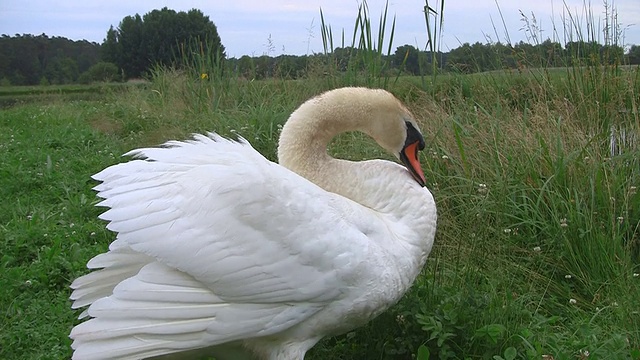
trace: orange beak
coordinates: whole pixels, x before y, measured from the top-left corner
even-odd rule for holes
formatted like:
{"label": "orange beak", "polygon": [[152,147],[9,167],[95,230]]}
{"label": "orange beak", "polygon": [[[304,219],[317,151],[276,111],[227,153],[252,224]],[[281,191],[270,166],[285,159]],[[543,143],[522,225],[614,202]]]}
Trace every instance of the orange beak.
{"label": "orange beak", "polygon": [[416,141],[405,146],[400,153],[400,159],[411,173],[415,180],[422,186],[426,186],[426,180],[419,161],[418,155],[418,151],[422,148],[424,148],[424,146],[420,141]]}

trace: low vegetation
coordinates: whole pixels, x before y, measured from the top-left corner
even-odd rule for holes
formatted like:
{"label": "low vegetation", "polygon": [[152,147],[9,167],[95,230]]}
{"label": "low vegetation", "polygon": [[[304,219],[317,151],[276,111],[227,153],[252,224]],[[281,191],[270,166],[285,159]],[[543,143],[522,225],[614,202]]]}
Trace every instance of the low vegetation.
{"label": "low vegetation", "polygon": [[[640,359],[640,158],[638,138],[640,131],[640,69],[606,64],[584,64],[560,68],[534,68],[467,75],[451,74],[423,78],[361,71],[308,72],[313,75],[300,80],[274,79],[253,81],[220,70],[205,56],[187,59],[189,70],[154,69],[150,82],[101,93],[96,100],[72,100],[64,97],[0,109],[0,248],[0,359],[62,359],[71,356],[68,334],[78,314],[70,309],[68,284],[86,271],[86,260],[106,249],[114,237],[99,219],[91,174],[123,160],[119,155],[133,148],[158,144],[196,132],[213,131],[229,137],[242,136],[269,159],[274,160],[279,131],[291,111],[309,97],[337,86],[362,85],[386,87],[409,106],[421,123],[428,146],[421,158],[428,182],[438,204],[439,222],[435,248],[415,286],[397,305],[365,327],[319,343],[307,357],[313,359]],[[354,159],[389,157],[363,135],[347,134],[335,140],[329,151],[336,156]],[[372,64],[383,52],[370,52]]]}

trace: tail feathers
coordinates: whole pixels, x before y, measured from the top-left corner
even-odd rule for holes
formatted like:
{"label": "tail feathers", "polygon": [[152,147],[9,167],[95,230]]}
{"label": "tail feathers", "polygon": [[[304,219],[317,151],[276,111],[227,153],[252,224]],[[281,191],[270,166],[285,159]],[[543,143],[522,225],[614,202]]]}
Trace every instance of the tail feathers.
{"label": "tail feathers", "polygon": [[121,339],[137,338],[160,339],[166,337],[177,340],[189,334],[204,333],[208,326],[216,318],[180,319],[160,319],[160,314],[154,319],[149,318],[135,317],[132,312],[127,312],[128,318],[95,318],[80,324],[74,327],[71,332],[70,337],[75,340],[74,343],[91,343],[91,346],[102,341],[106,341],[111,339],[114,343],[118,340],[118,348],[127,346]]}
{"label": "tail feathers", "polygon": [[[207,333],[207,329],[214,320],[218,309],[227,305],[189,276],[157,263],[149,263],[130,278],[120,281],[109,296],[96,299],[88,309],[88,315],[93,318],[74,327],[69,335],[73,339],[74,359],[138,359],[151,357],[211,346],[211,335]],[[84,290],[80,289],[73,292],[81,295]],[[108,269],[103,269],[91,274],[97,274]]]}
{"label": "tail feathers", "polygon": [[299,308],[282,304],[241,304],[225,302],[201,283],[189,275],[154,261],[144,266],[137,274],[115,286],[111,295],[94,301],[87,311],[92,318],[74,327],[69,336],[74,340],[72,346],[75,351],[73,359],[141,359],[208,347],[213,347],[239,340],[270,335],[284,330],[318,310],[310,306]]}
{"label": "tail feathers", "polygon": [[156,335],[152,337],[148,337],[144,335],[119,337],[97,340],[86,343],[81,340],[77,340],[71,345],[75,350],[72,359],[77,360],[102,360],[111,359],[130,360],[146,358],[164,355],[179,352],[185,350],[203,347],[200,333],[192,334],[181,334],[181,336],[173,335],[166,336]]}
{"label": "tail feathers", "polygon": [[[81,308],[92,304],[97,300],[111,295],[116,285],[128,278],[132,277],[138,273],[142,267],[152,261],[152,258],[143,254],[133,252],[130,248],[117,246],[111,251],[97,256],[90,260],[87,266],[90,268],[102,268],[74,280],[70,287],[74,290],[69,298],[74,301],[72,305],[73,309]],[[82,318],[88,316],[86,311],[79,316]]]}

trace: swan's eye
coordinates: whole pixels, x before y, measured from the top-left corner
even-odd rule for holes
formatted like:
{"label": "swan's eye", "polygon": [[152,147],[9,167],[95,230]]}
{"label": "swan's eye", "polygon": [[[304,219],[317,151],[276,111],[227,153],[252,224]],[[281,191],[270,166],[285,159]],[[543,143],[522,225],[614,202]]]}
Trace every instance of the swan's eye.
{"label": "swan's eye", "polygon": [[422,135],[414,126],[410,121],[405,121],[405,122],[407,129],[407,135],[404,146],[406,147],[407,146],[416,142],[418,142],[418,149],[422,151],[425,147],[425,142]]}

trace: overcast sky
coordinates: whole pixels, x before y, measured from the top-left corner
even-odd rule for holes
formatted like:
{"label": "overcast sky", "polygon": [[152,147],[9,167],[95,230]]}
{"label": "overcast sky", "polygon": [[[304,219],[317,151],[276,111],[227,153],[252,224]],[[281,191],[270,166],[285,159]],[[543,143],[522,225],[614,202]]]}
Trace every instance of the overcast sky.
{"label": "overcast sky", "polygon": [[[161,1],[139,0],[80,1],[74,0],[0,0],[0,34],[12,35],[25,33],[38,35],[44,33],[50,36],[61,36],[76,40],[86,40],[102,43],[110,24],[116,27],[125,16],[145,13],[165,6],[177,11],[198,8],[215,23],[229,57],[248,55],[308,54],[322,51],[319,9],[323,10],[326,21],[333,27],[334,39],[339,39],[344,28],[350,42],[359,2],[355,0],[284,0],[280,1],[256,0],[167,0]],[[586,25],[588,21],[582,0],[542,0],[538,1],[494,0],[447,0],[445,4],[445,19],[441,50],[447,51],[465,42],[507,41],[507,34],[512,42],[527,41],[520,10],[531,19],[533,13],[541,30],[541,39],[550,38],[563,43],[571,36],[577,40],[576,30],[565,30],[565,23],[570,29],[567,13],[567,7],[578,24]],[[423,49],[427,39],[423,12],[424,0],[389,0],[389,16],[397,16],[393,48],[407,43]],[[617,9],[617,21],[623,36],[620,40],[625,44],[640,44],[640,0],[618,0],[608,2]],[[602,0],[594,0],[591,7],[592,17],[596,22],[597,40],[603,44],[605,9]],[[384,7],[385,0],[368,0],[371,17],[378,20]],[[586,32],[582,30],[586,41]],[[269,47],[269,38],[273,47]]]}

